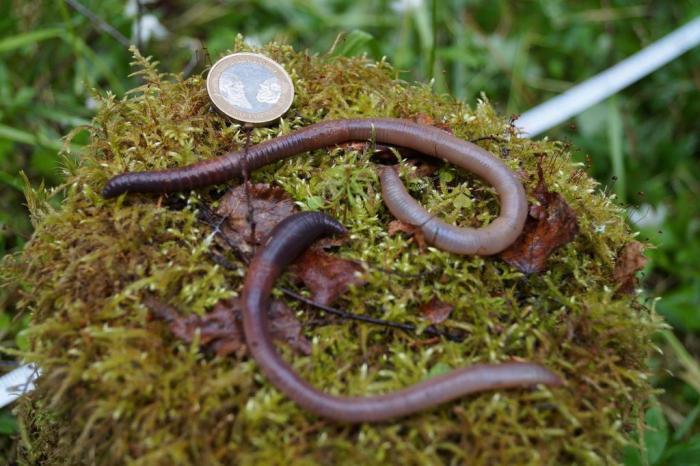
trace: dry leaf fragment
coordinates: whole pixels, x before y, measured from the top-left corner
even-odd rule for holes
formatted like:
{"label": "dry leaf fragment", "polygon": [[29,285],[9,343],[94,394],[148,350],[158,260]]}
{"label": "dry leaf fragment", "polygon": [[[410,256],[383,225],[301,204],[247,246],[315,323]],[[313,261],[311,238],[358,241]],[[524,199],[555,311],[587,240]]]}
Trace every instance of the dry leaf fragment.
{"label": "dry leaf fragment", "polygon": [[[365,283],[356,274],[364,269],[358,263],[329,255],[322,251],[322,247],[332,247],[343,243],[346,238],[323,238],[315,247],[310,249],[298,259],[294,269],[297,275],[312,292],[315,301],[327,305],[333,303],[350,285]],[[295,205],[287,193],[282,189],[265,184],[256,184],[250,188],[250,200],[253,206],[255,225],[255,244],[263,244],[274,227],[281,221],[296,211]],[[246,252],[250,250],[251,227],[247,218],[248,210],[244,186],[240,186],[225,194],[217,213],[226,219],[221,232],[226,238],[228,245],[240,251]]]}
{"label": "dry leaf fragment", "polygon": [[420,114],[415,115],[414,119],[417,123],[430,126],[434,125],[434,119],[430,115],[422,113],[418,113]]}
{"label": "dry leaf fragment", "polygon": [[413,174],[419,177],[428,177],[434,175],[443,163],[442,161],[436,158],[429,157],[419,154],[405,161],[406,163],[411,166],[415,167]]}
{"label": "dry leaf fragment", "polygon": [[335,302],[339,296],[343,293],[352,285],[361,285],[366,282],[358,274],[364,270],[359,263],[327,254],[321,250],[310,248],[293,264],[293,273],[312,291],[313,300],[324,305],[329,305]]}
{"label": "dry leaf fragment", "polygon": [[617,291],[620,293],[631,293],[637,285],[636,272],[642,269],[647,264],[647,259],[644,255],[644,245],[637,241],[633,241],[625,245],[618,256],[613,273],[613,277],[618,287]]}
{"label": "dry leaf fragment", "polygon": [[445,123],[436,123],[434,118],[430,115],[421,113],[416,115],[414,119],[417,123],[429,126],[433,126],[443,130],[453,135],[453,132],[449,125]]}
{"label": "dry leaf fragment", "polygon": [[[183,316],[174,308],[153,298],[147,298],[144,302],[154,316],[166,322],[173,333],[176,337],[187,343],[191,343],[198,329],[200,334],[200,342],[203,347],[219,356],[234,354],[242,356],[246,353],[245,338],[242,325],[242,304],[240,298],[225,299],[217,303],[212,311],[203,316],[192,315]],[[274,300],[268,312],[268,317],[270,324],[270,332],[274,340],[286,342],[291,348],[300,353],[306,355],[310,354],[311,348],[310,341],[304,336],[302,326],[292,311],[282,301]]]}
{"label": "dry leaf fragment", "polygon": [[420,309],[422,315],[432,323],[437,324],[444,322],[449,316],[454,309],[454,306],[450,304],[433,297],[429,302],[423,304]]}
{"label": "dry leaf fragment", "polygon": [[[280,221],[296,212],[296,208],[292,199],[283,189],[266,184],[261,183],[250,186],[250,201],[252,205],[255,228],[254,242],[258,245],[264,243],[272,230]],[[242,250],[247,250],[251,239],[251,226],[247,218],[248,214],[248,204],[246,200],[245,186],[241,185],[228,191],[221,201],[217,214],[225,218],[225,222],[222,226],[222,234],[226,236],[230,243],[236,245]]]}
{"label": "dry leaf fragment", "polygon": [[421,252],[424,252],[426,245],[425,237],[421,229],[415,226],[399,220],[392,220],[388,226],[388,232],[389,236],[393,236],[399,233],[405,233],[414,240]]}
{"label": "dry leaf fragment", "polygon": [[338,147],[346,151],[351,151],[364,152],[370,147],[370,143],[361,141],[355,141],[351,142],[342,143],[338,144]]}
{"label": "dry leaf fragment", "polygon": [[523,231],[514,244],[500,254],[501,259],[527,274],[538,273],[545,269],[547,259],[556,249],[570,242],[578,232],[578,224],[576,214],[559,193],[548,191],[544,181],[544,177],[540,166],[539,173],[539,182],[533,194],[540,204],[536,205],[530,205],[529,214]]}
{"label": "dry leaf fragment", "polygon": [[268,314],[271,334],[275,340],[286,342],[291,348],[302,354],[307,355],[311,354],[311,344],[303,333],[303,329],[301,324],[292,310],[282,301],[278,300],[274,300],[271,305]]}

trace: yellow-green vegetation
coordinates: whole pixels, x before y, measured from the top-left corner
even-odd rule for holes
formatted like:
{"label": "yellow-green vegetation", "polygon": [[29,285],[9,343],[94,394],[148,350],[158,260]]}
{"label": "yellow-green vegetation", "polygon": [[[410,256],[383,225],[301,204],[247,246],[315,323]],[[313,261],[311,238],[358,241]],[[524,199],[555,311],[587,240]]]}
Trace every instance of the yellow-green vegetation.
{"label": "yellow-green vegetation", "polygon": [[[201,205],[215,206],[226,186],[181,195],[178,208],[156,195],[130,195],[106,201],[98,194],[108,178],[122,172],[180,166],[215,156],[244,143],[244,132],[210,109],[203,77],[162,76],[147,59],[135,57],[144,83],[121,100],[102,95],[98,114],[88,128],[90,143],[81,157],[66,156],[66,182],[54,190],[27,190],[35,233],[22,252],[3,261],[3,276],[23,289],[21,308],[32,312],[31,348],[23,357],[40,365],[44,373],[35,392],[19,404],[23,461],[32,464],[437,464],[616,464],[631,430],[639,426],[651,389],[646,377],[645,359],[653,348],[649,337],[660,325],[652,310],[638,304],[634,296],[616,296],[612,275],[618,252],[633,238],[623,219],[623,211],[571,162],[566,145],[558,142],[520,139],[486,101],[470,108],[445,95],[435,95],[427,85],[411,85],[395,79],[396,73],[388,64],[359,58],[311,56],[274,43],[261,49],[288,69],[298,93],[293,106],[280,125],[253,130],[253,143],[326,119],[379,116],[432,118],[466,140],[494,136],[478,142],[523,175],[528,192],[535,188],[540,159],[548,188],[561,194],[577,213],[580,231],[575,240],[550,256],[547,271],[527,277],[497,258],[462,257],[429,248],[422,253],[408,238],[386,234],[391,217],[382,203],[376,167],[365,150],[331,148],[280,162],[253,173],[253,181],[271,183],[286,189],[302,210],[321,210],[341,220],[352,234],[337,254],[365,262],[367,285],[349,290],[339,306],[387,319],[424,325],[418,307],[434,297],[456,306],[446,325],[467,331],[465,342],[438,341],[426,345],[422,337],[367,324],[339,322],[306,330],[314,345],[311,356],[301,356],[284,347],[283,353],[309,382],[332,393],[360,395],[384,393],[462,365],[520,359],[541,362],[566,380],[565,388],[498,391],[472,396],[394,423],[351,426],[333,424],[306,413],[271,386],[248,357],[211,357],[202,353],[197,340],[190,345],[177,340],[164,323],[150,319],[143,298],[152,293],[186,313],[206,314],[219,299],[239,295],[246,267],[231,254],[236,270],[225,270],[211,260],[212,230],[196,215]],[[400,173],[415,197],[447,221],[477,226],[497,216],[498,202],[493,189],[469,174],[445,165],[432,177],[418,177],[405,162]],[[316,312],[297,306],[302,323]],[[239,38],[234,49],[248,49]]]}

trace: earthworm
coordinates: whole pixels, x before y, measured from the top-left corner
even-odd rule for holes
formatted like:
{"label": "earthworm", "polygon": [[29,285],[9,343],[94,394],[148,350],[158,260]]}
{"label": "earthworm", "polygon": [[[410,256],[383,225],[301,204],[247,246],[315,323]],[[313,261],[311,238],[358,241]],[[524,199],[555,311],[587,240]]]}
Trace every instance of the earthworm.
{"label": "earthworm", "polygon": [[[498,253],[513,243],[523,229],[528,210],[525,192],[521,183],[516,176],[505,164],[485,150],[471,143],[460,139],[441,129],[400,119],[388,118],[337,120],[314,124],[284,136],[268,140],[248,148],[248,167],[253,170],[296,154],[346,142],[372,140],[378,143],[406,147],[449,162],[474,173],[493,185],[499,195],[501,208],[499,217],[482,229],[462,228],[447,224],[433,216],[418,204],[406,190],[394,168],[385,166],[380,173],[384,201],[393,215],[404,222],[420,227],[427,241],[441,249],[454,253],[488,255]],[[204,161],[182,168],[148,172],[135,172],[122,174],[110,179],[102,193],[105,198],[111,198],[126,192],[161,193],[180,191],[221,183],[240,174],[242,169],[242,151],[234,151],[217,158]]]}
{"label": "earthworm", "polygon": [[502,388],[525,387],[537,384],[552,386],[562,385],[559,377],[541,365],[525,362],[511,362],[499,364],[479,364],[457,369],[387,394],[361,397],[335,396],[320,391],[301,378],[289,364],[282,359],[276,350],[270,336],[267,313],[270,303],[270,294],[276,280],[285,268],[319,237],[346,233],[345,228],[334,219],[318,212],[304,212],[287,217],[275,227],[266,243],[254,257],[246,275],[243,291],[243,319],[246,342],[254,359],[274,386],[303,408],[320,416],[342,423],[379,422],[397,418],[430,408],[471,393]]}

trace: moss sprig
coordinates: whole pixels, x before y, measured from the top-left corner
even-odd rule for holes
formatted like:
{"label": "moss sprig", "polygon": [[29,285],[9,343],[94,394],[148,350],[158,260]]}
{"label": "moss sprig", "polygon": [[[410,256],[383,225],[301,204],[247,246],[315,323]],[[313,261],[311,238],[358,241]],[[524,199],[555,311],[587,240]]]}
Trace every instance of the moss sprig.
{"label": "moss sprig", "polygon": [[[198,205],[216,206],[225,186],[169,197],[130,195],[107,201],[98,195],[107,178],[119,173],[180,166],[219,155],[244,144],[244,131],[211,110],[202,75],[187,79],[159,74],[155,64],[134,53],[145,84],[121,98],[105,94],[90,128],[90,142],[79,163],[69,165],[61,205],[53,206],[43,188],[27,191],[36,231],[21,255],[9,257],[3,264],[3,280],[23,285],[21,308],[32,313],[31,348],[24,356],[44,371],[35,393],[20,402],[25,462],[48,464],[440,464],[618,464],[620,450],[651,392],[645,365],[659,321],[653,311],[638,304],[634,296],[616,296],[611,279],[617,252],[633,238],[620,207],[571,161],[566,146],[556,141],[523,139],[483,98],[473,109],[445,95],[435,95],[428,86],[404,83],[386,61],[311,55],[274,43],[259,50],[286,66],[297,90],[294,106],[277,126],[252,130],[253,144],[324,119],[379,116],[414,118],[423,114],[492,152],[521,174],[528,191],[533,191],[541,163],[548,188],[561,194],[576,212],[581,231],[574,241],[550,257],[547,271],[527,277],[497,258],[461,257],[430,248],[423,252],[405,237],[386,233],[391,216],[381,201],[377,173],[368,151],[332,147],[279,162],[252,173],[253,181],[283,187],[302,210],[321,210],[341,220],[352,234],[337,254],[368,263],[367,285],[353,288],[344,296],[344,308],[423,326],[419,306],[434,296],[456,307],[446,324],[463,329],[469,337],[461,343],[442,340],[432,345],[416,345],[417,335],[345,321],[308,330],[314,349],[309,357],[282,350],[305,379],[331,393],[358,395],[384,393],[462,365],[520,359],[540,362],[566,379],[565,388],[490,392],[466,398],[397,422],[353,427],[330,423],[305,412],[271,386],[250,359],[209,357],[201,352],[197,338],[189,345],[177,340],[163,323],[150,320],[142,299],[150,293],[188,313],[205,314],[221,299],[239,295],[246,266],[232,258],[238,269],[224,270],[211,259],[212,231],[198,219]],[[442,166],[433,177],[420,177],[404,163],[400,174],[420,203],[447,220],[465,225],[482,224],[496,217],[499,205],[492,189],[477,178],[454,167]],[[309,318],[304,308],[292,303],[303,322]],[[235,51],[250,49],[239,38]]]}

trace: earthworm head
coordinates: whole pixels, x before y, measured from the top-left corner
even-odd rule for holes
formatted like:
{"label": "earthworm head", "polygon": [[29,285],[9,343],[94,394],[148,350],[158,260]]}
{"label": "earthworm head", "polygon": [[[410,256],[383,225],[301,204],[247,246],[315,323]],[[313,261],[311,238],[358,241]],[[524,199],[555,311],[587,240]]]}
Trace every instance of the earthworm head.
{"label": "earthworm head", "polygon": [[113,198],[117,196],[123,192],[120,181],[122,179],[118,176],[109,180],[103,189],[101,194],[103,198],[108,199]]}
{"label": "earthworm head", "polygon": [[329,216],[318,212],[302,212],[290,216],[281,221],[272,231],[262,254],[272,263],[280,267],[284,267],[292,262],[314,242],[322,237],[348,234],[347,230],[341,223]]}

